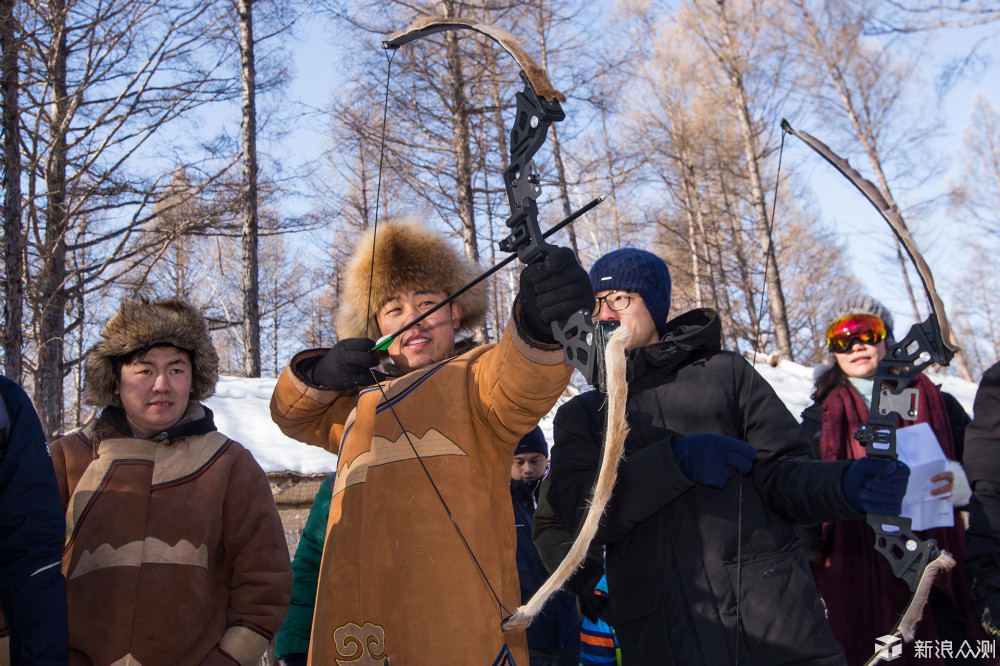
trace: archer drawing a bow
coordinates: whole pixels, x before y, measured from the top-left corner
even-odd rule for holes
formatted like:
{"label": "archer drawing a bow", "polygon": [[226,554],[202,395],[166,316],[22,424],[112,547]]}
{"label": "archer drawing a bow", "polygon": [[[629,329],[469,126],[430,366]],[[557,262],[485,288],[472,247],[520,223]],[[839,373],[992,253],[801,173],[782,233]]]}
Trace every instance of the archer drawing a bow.
{"label": "archer drawing a bow", "polygon": [[[544,239],[573,221],[602,201],[600,196],[543,234],[539,228],[537,200],[542,190],[533,157],[544,143],[549,126],[566,118],[560,103],[566,101],[565,96],[553,87],[545,71],[532,59],[511,34],[489,25],[457,18],[426,17],[385,40],[382,47],[392,51],[429,35],[446,31],[469,30],[487,36],[505,49],[519,65],[523,89],[516,94],[515,118],[510,133],[510,161],[503,175],[510,215],[505,222],[510,234],[499,242],[499,249],[512,254],[402,329],[379,339],[375,349],[385,349],[395,337],[517,257],[526,264],[540,261],[555,248]],[[566,558],[530,601],[502,621],[504,631],[526,628],[554,591],[558,590],[583,560],[613,487],[628,428],[624,416],[626,343],[628,332],[616,322],[593,323],[590,310],[583,309],[570,316],[568,320],[552,322],[552,337],[563,346],[567,364],[578,369],[590,384],[610,394],[609,421],[615,426],[608,429],[603,463],[595,485],[595,494],[582,530]]]}

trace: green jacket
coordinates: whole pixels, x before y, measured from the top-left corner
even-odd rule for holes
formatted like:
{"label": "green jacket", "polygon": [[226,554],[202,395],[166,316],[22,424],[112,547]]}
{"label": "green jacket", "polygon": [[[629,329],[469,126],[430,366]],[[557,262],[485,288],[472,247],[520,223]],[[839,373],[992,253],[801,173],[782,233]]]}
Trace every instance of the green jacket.
{"label": "green jacket", "polygon": [[293,571],[293,586],[289,611],[275,638],[275,654],[279,659],[287,655],[308,653],[317,589],[317,584],[330,508],[334,473],[321,483],[303,529],[291,566]]}

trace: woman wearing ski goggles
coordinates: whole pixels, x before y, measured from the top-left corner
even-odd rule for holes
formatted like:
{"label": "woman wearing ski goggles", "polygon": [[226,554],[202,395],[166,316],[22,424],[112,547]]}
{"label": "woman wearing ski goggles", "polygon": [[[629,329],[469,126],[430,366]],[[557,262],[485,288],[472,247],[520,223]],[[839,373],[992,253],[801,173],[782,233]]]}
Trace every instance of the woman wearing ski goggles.
{"label": "woman wearing ski goggles", "polygon": [[882,318],[874,314],[862,313],[853,313],[836,319],[827,329],[825,338],[827,347],[833,354],[838,365],[847,377],[866,378],[873,377],[879,362],[887,353],[885,341],[887,336],[887,328]]}
{"label": "woman wearing ski goggles", "polygon": [[[815,402],[803,412],[803,426],[815,444],[819,459],[830,461],[859,461],[867,455],[864,447],[853,435],[868,418],[877,367],[893,345],[892,316],[885,306],[870,296],[856,295],[837,303],[828,317],[824,340],[833,360],[818,377],[812,397]],[[865,662],[879,631],[873,627],[891,626],[897,618],[899,600],[905,601],[910,593],[906,583],[894,577],[887,563],[870,548],[874,535],[864,519],[825,524],[815,548],[819,553],[813,575],[826,606],[830,623],[845,652],[849,664]],[[974,640],[982,635],[969,595],[968,577],[959,563],[959,574],[950,578],[929,603],[929,619],[917,626],[917,640],[946,635],[950,628],[942,618],[952,618],[960,628],[958,637]],[[929,425],[948,460],[954,461],[958,450],[952,425],[968,423],[968,418],[955,399],[944,394],[921,373],[910,384],[920,392],[917,421]],[[968,483],[959,463],[951,462],[948,469],[930,476],[930,497],[950,499],[956,508],[968,501]],[[956,551],[964,547],[962,520],[956,516],[953,527],[937,527],[917,534],[936,539],[941,548]]]}

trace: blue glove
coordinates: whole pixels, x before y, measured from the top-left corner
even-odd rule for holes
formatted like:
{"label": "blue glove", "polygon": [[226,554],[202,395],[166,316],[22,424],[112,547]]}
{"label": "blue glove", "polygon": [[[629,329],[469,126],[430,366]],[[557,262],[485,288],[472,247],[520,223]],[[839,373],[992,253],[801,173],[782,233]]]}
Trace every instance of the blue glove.
{"label": "blue glove", "polygon": [[842,480],[842,486],[845,497],[852,508],[861,513],[872,513],[896,516],[900,514],[910,472],[905,463],[884,459],[875,459],[864,457],[856,460],[846,471]]}
{"label": "blue glove", "polygon": [[692,481],[721,489],[737,471],[744,473],[751,471],[757,453],[755,448],[746,442],[728,436],[713,434],[695,434],[671,443],[674,456],[682,473]]}

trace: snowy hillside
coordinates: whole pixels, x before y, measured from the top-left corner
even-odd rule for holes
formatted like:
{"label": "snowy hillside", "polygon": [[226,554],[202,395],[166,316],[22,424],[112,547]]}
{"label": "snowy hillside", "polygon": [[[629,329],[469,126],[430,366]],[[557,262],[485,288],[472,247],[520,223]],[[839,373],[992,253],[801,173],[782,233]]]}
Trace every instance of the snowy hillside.
{"label": "snowy hillside", "polygon": [[[773,387],[790,411],[798,418],[802,411],[811,403],[809,396],[812,390],[814,368],[788,362],[781,362],[776,368],[758,361],[756,369]],[[955,377],[931,373],[927,373],[929,378],[944,391],[953,395],[971,416],[973,403],[977,385]]]}
{"label": "snowy hillside", "polygon": [[[337,457],[317,447],[308,446],[285,437],[270,419],[269,402],[276,379],[247,379],[228,377],[220,377],[216,395],[206,401],[209,407],[214,411],[219,430],[249,448],[266,472],[276,472],[288,470],[304,473],[317,473],[334,471]],[[763,363],[757,363],[757,370],[770,383],[792,413],[797,417],[808,404],[812,385],[812,369],[794,363],[783,362],[776,368]],[[936,384],[942,384],[943,390],[953,394],[971,415],[976,385],[951,376],[929,375]],[[547,418],[541,423],[547,438],[551,443],[551,419]]]}
{"label": "snowy hillside", "polygon": [[286,437],[271,420],[269,402],[276,382],[275,378],[249,379],[220,376],[215,395],[205,401],[215,415],[215,422],[220,432],[238,441],[250,450],[266,472],[273,472],[289,470],[304,473],[330,472],[335,470],[337,457],[322,449],[301,443]]}

